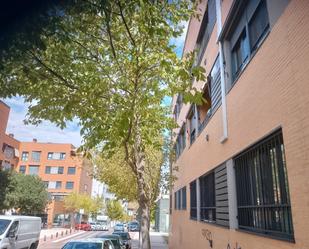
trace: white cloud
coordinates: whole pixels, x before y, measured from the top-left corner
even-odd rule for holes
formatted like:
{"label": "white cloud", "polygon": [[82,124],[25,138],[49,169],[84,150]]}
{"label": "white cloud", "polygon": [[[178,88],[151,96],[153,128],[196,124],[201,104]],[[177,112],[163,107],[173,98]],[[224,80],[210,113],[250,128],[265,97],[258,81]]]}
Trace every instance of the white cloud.
{"label": "white cloud", "polygon": [[32,125],[25,125],[23,121],[25,119],[28,107],[28,104],[25,103],[22,97],[17,97],[9,99],[3,99],[4,102],[11,107],[7,129],[6,133],[13,133],[15,138],[20,141],[32,141],[33,138],[35,138],[40,142],[68,143],[78,146],[81,144],[80,128],[78,127],[77,122],[72,122],[68,124],[68,128],[62,130],[58,127],[48,121],[43,121],[40,125],[36,126]]}

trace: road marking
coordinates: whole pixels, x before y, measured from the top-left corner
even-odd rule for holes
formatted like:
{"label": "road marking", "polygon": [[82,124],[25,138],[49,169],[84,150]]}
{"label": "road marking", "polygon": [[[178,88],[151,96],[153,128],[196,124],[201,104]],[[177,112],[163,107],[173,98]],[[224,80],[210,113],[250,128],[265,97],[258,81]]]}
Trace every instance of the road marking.
{"label": "road marking", "polygon": [[80,235],[86,232],[87,231],[83,231],[76,233],[69,236],[67,236],[63,238],[53,241],[51,242],[55,243],[63,241],[76,236],[79,235]]}

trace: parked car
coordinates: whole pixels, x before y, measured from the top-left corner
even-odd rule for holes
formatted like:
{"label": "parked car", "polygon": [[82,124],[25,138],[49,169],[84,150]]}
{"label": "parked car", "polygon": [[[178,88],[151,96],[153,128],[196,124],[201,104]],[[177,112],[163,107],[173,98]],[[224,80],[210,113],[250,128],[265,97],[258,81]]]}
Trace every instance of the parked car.
{"label": "parked car", "polygon": [[120,236],[121,241],[124,246],[125,244],[125,248],[128,249],[132,249],[132,246],[130,234],[127,232],[113,232],[113,234]]}
{"label": "parked car", "polygon": [[114,232],[118,231],[123,232],[124,232],[124,225],[121,223],[119,223],[115,225],[114,228]]}
{"label": "parked car", "polygon": [[66,243],[62,248],[63,249],[116,249],[113,245],[112,241],[108,239],[104,239],[88,238],[90,239],[73,240]]}
{"label": "parked car", "polygon": [[91,231],[91,225],[89,223],[85,222],[81,222],[81,223],[75,225],[75,229],[78,230]]}
{"label": "parked car", "polygon": [[128,227],[128,231],[140,231],[140,226],[138,222],[137,221],[133,221],[129,223]]}
{"label": "parked car", "polygon": [[105,234],[101,235],[98,235],[97,238],[103,239],[107,239],[111,241],[113,244],[115,249],[125,249],[125,245],[123,245],[121,239],[119,235],[109,234]]}
{"label": "parked car", "polygon": [[102,222],[98,222],[97,225],[99,231],[108,231],[109,230],[107,225]]}
{"label": "parked car", "polygon": [[37,217],[21,216],[14,216],[0,215],[0,249],[19,249],[24,248],[35,249],[38,247],[41,228],[41,218]]}
{"label": "parked car", "polygon": [[98,229],[98,227],[96,223],[94,222],[90,222],[89,225],[90,223],[91,231],[97,231]]}

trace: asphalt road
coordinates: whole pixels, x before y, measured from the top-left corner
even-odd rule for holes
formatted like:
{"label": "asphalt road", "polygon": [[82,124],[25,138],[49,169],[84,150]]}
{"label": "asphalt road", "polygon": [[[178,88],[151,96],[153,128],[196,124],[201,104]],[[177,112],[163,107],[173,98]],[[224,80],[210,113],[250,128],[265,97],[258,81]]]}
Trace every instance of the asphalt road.
{"label": "asphalt road", "polygon": [[74,239],[82,239],[95,237],[100,234],[107,234],[111,232],[95,231],[86,231],[79,234],[73,234],[62,238],[56,239],[52,241],[40,242],[38,248],[39,249],[61,249],[64,245],[67,242]]}

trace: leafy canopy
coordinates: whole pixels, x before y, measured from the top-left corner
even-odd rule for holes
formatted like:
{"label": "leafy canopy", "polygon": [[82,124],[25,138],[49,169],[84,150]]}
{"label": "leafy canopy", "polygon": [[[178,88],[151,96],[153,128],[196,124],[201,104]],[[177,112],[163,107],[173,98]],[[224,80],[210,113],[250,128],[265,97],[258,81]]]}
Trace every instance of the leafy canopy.
{"label": "leafy canopy", "polygon": [[112,200],[108,202],[107,201],[106,212],[108,217],[112,220],[122,220],[124,217],[125,216],[123,208],[118,200]]}
{"label": "leafy canopy", "polygon": [[9,192],[6,197],[9,207],[18,210],[19,213],[24,214],[39,214],[44,212],[46,206],[48,201],[48,193],[43,182],[39,177],[31,175],[25,175],[17,173],[13,173],[11,178],[10,185],[12,191]]}

